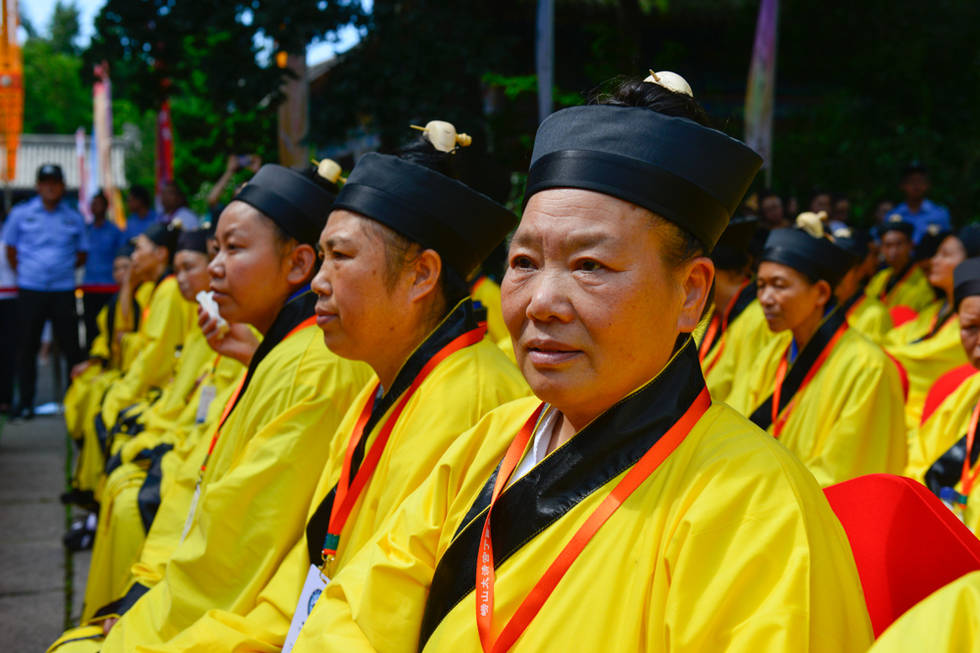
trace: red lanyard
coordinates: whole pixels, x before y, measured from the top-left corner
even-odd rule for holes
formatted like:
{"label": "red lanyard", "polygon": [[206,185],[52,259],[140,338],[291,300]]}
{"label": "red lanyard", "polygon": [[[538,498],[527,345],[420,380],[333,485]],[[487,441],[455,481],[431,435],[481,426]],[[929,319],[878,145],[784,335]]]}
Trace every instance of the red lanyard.
{"label": "red lanyard", "polygon": [[[209,460],[215,448],[219,438],[221,429],[225,421],[231,412],[243,388],[247,374],[247,370],[242,376],[239,382],[225,406],[218,422],[218,426],[211,440],[207,454],[201,466],[200,473],[200,478],[202,479]],[[299,331],[316,323],[316,316],[311,316],[294,327],[280,342],[284,341]]]}
{"label": "red lanyard", "polygon": [[787,373],[788,363],[787,353],[792,344],[788,345],[786,351],[781,358],[776,374],[775,387],[773,392],[772,411],[771,416],[773,427],[773,436],[778,439],[795,406],[797,400],[814,376],[822,366],[836,345],[840,338],[849,326],[846,321],[838,329],[832,338],[822,351],[805,376],[802,383],[780,417],[779,408],[783,382]]}
{"label": "red lanyard", "polygon": [[971,470],[971,455],[978,423],[978,419],[980,419],[980,403],[978,403],[972,413],[966,439],[966,450],[965,457],[961,474],[961,493],[964,497],[968,497],[975,481],[980,471],[980,467],[976,470]]}
{"label": "red lanyard", "polygon": [[533,434],[543,405],[532,414],[508,449],[497,475],[481,538],[476,569],[476,618],[482,648],[485,653],[502,653],[510,649],[527,628],[569,568],[599,529],[622,504],[659,466],[683,440],[711,405],[709,393],[705,387],[683,415],[643,456],[627,473],[589,516],[541,577],[496,638],[492,635],[492,622],[495,578],[491,532],[491,513],[494,505],[520,461]]}
{"label": "red lanyard", "polygon": [[[744,289],[748,286],[751,281],[750,279],[745,279],[737,291],[730,299],[721,315],[715,313],[707,329],[706,333],[699,349],[699,359],[702,364],[709,353],[720,327],[723,335],[727,329],[730,314],[734,307],[737,300]],[[725,344],[723,340],[719,345],[718,357],[716,356],[709,368],[713,367]]]}
{"label": "red lanyard", "polygon": [[351,471],[353,455],[364,434],[364,430],[370,416],[378,389],[377,385],[372,389],[371,397],[362,410],[349,440],[331,511],[327,532],[322,549],[323,567],[335,559],[343,529],[357,500],[375,471],[391,433],[407,403],[426,378],[440,362],[457,351],[480,342],[486,334],[487,326],[482,325],[457,337],[446,345],[429,360],[415,378],[410,386],[402,395],[383,425],[351,483]]}

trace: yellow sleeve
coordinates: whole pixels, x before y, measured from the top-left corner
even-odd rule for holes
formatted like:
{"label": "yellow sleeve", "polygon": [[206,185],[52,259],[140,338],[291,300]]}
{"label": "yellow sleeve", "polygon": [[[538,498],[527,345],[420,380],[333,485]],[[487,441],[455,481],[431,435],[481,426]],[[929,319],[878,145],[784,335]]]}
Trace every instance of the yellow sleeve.
{"label": "yellow sleeve", "polygon": [[174,372],[176,347],[183,342],[191,325],[192,305],[181,297],[175,279],[163,280],[154,296],[145,324],[141,325],[142,346],[122,380],[115,382],[103,401],[102,416],[107,429],[115,424],[119,411],[140,400],[151,387],[163,387]]}
{"label": "yellow sleeve", "polygon": [[911,651],[928,651],[932,653],[960,653],[980,651],[980,620],[976,619],[980,611],[980,571],[974,571],[941,588],[910,609],[891,625],[878,639],[870,649],[868,653],[887,653]]}
{"label": "yellow sleeve", "polygon": [[100,358],[108,361],[111,357],[109,345],[108,326],[108,315],[109,305],[105,305],[99,312],[96,318],[98,333],[92,343],[89,354],[90,358]]}

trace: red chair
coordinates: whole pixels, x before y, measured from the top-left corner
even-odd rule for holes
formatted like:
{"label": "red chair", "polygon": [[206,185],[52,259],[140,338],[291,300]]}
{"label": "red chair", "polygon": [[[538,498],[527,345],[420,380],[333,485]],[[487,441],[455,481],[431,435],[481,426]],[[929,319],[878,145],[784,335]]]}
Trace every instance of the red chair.
{"label": "red chair", "polygon": [[904,612],[939,588],[969,572],[980,569],[980,542],[938,498],[922,485],[908,478],[885,474],[872,474],[825,488],[824,492],[848,537],[862,584],[875,638]]}
{"label": "red chair", "polygon": [[896,328],[908,322],[915,320],[918,316],[918,312],[908,306],[902,305],[898,305],[889,309],[889,313],[893,324],[893,328]]}

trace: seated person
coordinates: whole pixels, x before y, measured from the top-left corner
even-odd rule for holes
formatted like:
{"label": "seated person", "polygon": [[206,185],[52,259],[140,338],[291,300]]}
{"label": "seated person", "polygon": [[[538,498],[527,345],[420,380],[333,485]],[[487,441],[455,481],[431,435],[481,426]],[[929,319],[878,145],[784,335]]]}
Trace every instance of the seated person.
{"label": "seated person", "polygon": [[600,104],[565,109],[548,116],[538,129],[527,185],[525,211],[510,246],[508,269],[502,284],[502,305],[520,368],[538,398],[514,401],[492,412],[459,439],[385,525],[325,587],[292,651],[478,651],[610,650],[623,651],[768,649],[863,651],[872,638],[857,572],[844,534],[811,475],[780,445],[724,404],[711,404],[690,333],[701,319],[714,275],[710,253],[762,161],[743,144],[703,125],[705,116],[683,79],[671,72],[625,83]]}
{"label": "seated person", "polygon": [[762,254],[758,275],[758,295],[771,331],[790,331],[793,339],[787,344],[775,341],[760,353],[752,370],[736,379],[729,403],[774,436],[803,462],[823,487],[868,473],[902,473],[907,458],[901,381],[896,366],[879,347],[850,327],[832,292],[849,267],[849,255],[824,236],[820,222],[809,218],[814,214],[802,214],[797,222],[804,227],[771,231]]}
{"label": "seated person", "polygon": [[[434,466],[457,438],[493,408],[529,394],[522,376],[487,334],[465,281],[517,221],[510,211],[454,178],[458,157],[455,139],[446,143],[430,130],[396,156],[369,154],[360,160],[339,194],[319,242],[325,260],[311,287],[319,295],[318,318],[327,346],[341,356],[366,361],[375,371],[377,381],[366,386],[341,423],[312,501],[307,508],[307,528],[255,602],[243,600],[228,608],[214,609],[157,650],[217,649],[260,650],[283,646],[288,649],[305,620],[312,593],[322,590],[323,580],[338,573],[400,503],[426,479]],[[463,227],[459,215],[470,216]]]}
{"label": "seated person", "polygon": [[906,306],[918,312],[934,301],[935,296],[923,272],[915,262],[913,254],[914,246],[912,238],[915,227],[897,214],[892,214],[878,228],[881,245],[881,253],[887,267],[875,274],[868,283],[865,293],[877,298],[890,309],[897,306]]}
{"label": "seated person", "polygon": [[[314,313],[315,296],[307,290],[318,260],[314,248],[335,194],[313,171],[300,172],[268,164],[241,190],[223,212],[217,226],[218,254],[209,264],[210,286],[228,328],[221,329],[216,318],[200,312],[198,318],[208,342],[219,354],[237,359],[247,367],[214,427],[189,454],[160,505],[124,593],[94,613],[94,627],[66,632],[51,651],[126,651],[163,642],[212,608],[227,608],[259,588],[304,531],[306,511],[340,419],[370,378],[369,367],[337,357],[324,348]],[[262,334],[261,344],[253,334],[253,328]]]}
{"label": "seated person", "polygon": [[845,314],[849,325],[874,342],[880,344],[888,331],[893,328],[892,319],[887,309],[876,297],[867,295],[864,290],[862,277],[870,251],[868,244],[870,239],[862,232],[849,228],[842,228],[833,232],[834,243],[849,255],[848,268],[834,290],[835,297]]}
{"label": "seated person", "polygon": [[909,391],[906,403],[906,423],[908,429],[913,429],[920,422],[926,394],[931,386],[945,373],[967,362],[959,337],[959,324],[953,299],[954,269],[966,259],[980,255],[980,227],[970,225],[944,239],[931,262],[929,282],[941,291],[942,297],[921,313],[917,319],[893,330],[885,337],[884,348],[905,368],[909,381]]}

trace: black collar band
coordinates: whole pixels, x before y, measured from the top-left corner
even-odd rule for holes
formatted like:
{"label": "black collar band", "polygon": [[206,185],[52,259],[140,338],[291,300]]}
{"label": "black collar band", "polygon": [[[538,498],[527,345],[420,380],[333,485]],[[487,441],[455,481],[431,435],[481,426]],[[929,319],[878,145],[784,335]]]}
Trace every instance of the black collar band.
{"label": "black collar band", "polygon": [[[686,335],[684,345],[658,376],[602,414],[525,475],[506,488],[499,497],[492,516],[495,566],[499,567],[537,534],[558,520],[574,507],[638,461],[681,417],[696,399],[705,386],[694,340]],[[479,541],[497,472],[493,472],[473,504],[434,573],[422,623],[418,649],[422,649],[443,618],[474,589]]]}
{"label": "black collar band", "polygon": [[[391,386],[380,399],[376,400],[362,437],[352,457],[351,468],[351,478],[355,477],[366,452],[368,437],[380,420],[407,390],[429,360],[456,338],[478,327],[479,323],[473,302],[468,298],[459,303],[413,353],[403,365]],[[307,543],[311,563],[317,565],[321,563],[322,544],[328,531],[330,515],[336,491],[336,484],[319,505],[307,525]],[[338,434],[339,437],[347,437],[351,434]]]}
{"label": "black collar band", "polygon": [[[780,403],[777,414],[785,408],[799,390],[805,377],[824,349],[830,342],[837,331],[846,321],[846,312],[839,307],[835,307],[831,313],[824,320],[810,340],[800,353],[786,375],[781,387]],[[766,431],[772,423],[772,403],[774,398],[772,394],[751,414],[750,420]]]}

